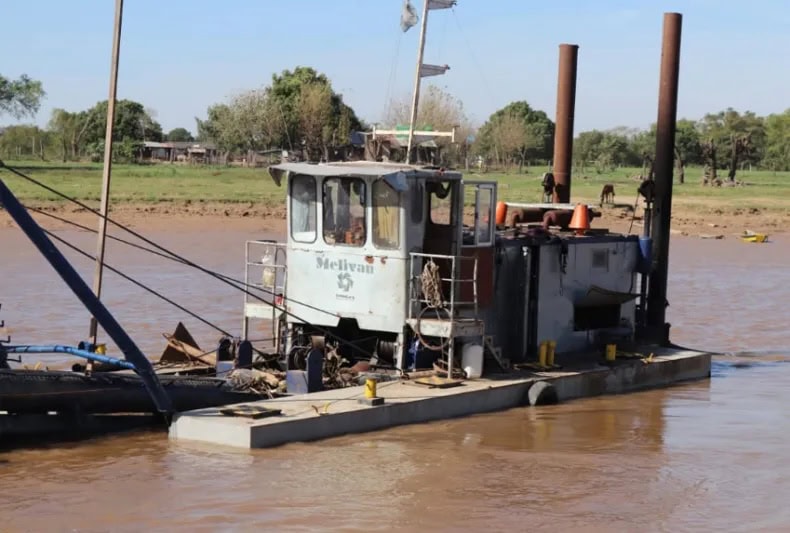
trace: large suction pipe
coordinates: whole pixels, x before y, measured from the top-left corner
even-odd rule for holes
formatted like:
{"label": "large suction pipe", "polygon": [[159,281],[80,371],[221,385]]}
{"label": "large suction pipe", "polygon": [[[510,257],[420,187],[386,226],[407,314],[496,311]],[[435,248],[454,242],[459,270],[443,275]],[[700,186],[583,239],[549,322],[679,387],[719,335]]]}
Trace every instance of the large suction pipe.
{"label": "large suction pipe", "polygon": [[553,197],[553,203],[570,203],[573,134],[577,65],[578,45],[570,44],[560,44],[558,84],[555,137],[553,159],[553,171],[555,182]]}
{"label": "large suction pipe", "polygon": [[669,326],[666,322],[667,293],[673,176],[680,54],[682,15],[678,13],[665,13],[664,19],[657,123],[655,165],[655,194],[652,218],[654,268],[649,278],[649,287],[647,301],[647,324],[651,338],[661,344],[669,344]]}

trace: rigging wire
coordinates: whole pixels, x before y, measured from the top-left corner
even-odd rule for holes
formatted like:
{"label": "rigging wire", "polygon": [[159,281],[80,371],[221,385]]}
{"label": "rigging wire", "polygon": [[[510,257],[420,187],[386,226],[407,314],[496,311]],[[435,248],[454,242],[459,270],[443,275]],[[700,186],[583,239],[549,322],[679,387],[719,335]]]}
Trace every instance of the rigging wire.
{"label": "rigging wire", "polygon": [[391,64],[387,88],[385,92],[385,97],[383,115],[384,120],[390,120],[390,110],[392,99],[393,85],[394,87],[397,77],[397,65],[399,58],[400,50],[403,37],[402,32],[399,33],[396,43],[395,52]]}
{"label": "rigging wire", "polygon": [[[180,259],[130,241],[108,234],[107,238],[149,253],[170,261],[189,266],[189,264]],[[29,206],[24,206],[28,210],[54,219],[92,233],[98,233],[97,230],[60,216],[53,214],[41,209]],[[237,283],[247,288],[259,291],[272,296],[279,296],[275,291],[261,287],[212,270],[213,273],[227,281]],[[321,312],[337,318],[337,314],[317,307],[310,304],[293,299],[287,299],[292,302],[318,312]]]}
{"label": "rigging wire", "polygon": [[[470,41],[461,25],[457,12],[454,6],[451,9],[452,14],[460,35],[466,46],[469,54],[475,67],[479,73],[479,77],[490,101],[500,101],[495,96],[494,92],[491,88],[486,75]],[[502,153],[502,146],[498,135],[493,136],[494,143],[498,153]]]}
{"label": "rigging wire", "polygon": [[[201,266],[169,250],[109,217],[108,215],[103,215],[86,204],[9,166],[0,159],[0,168],[4,168],[14,174],[64,199],[73,203],[94,214],[136,237],[146,243],[180,260],[184,264],[207,274],[250,296],[270,305],[282,313],[308,325],[317,331],[333,338],[339,343],[353,348],[359,352],[372,358],[375,355],[352,341],[337,336],[327,329],[311,323],[288,310],[271,302],[267,302],[258,296],[251,293],[244,288]],[[149,291],[154,291],[114,269],[113,271],[117,274]],[[74,246],[42,228],[45,232],[70,247]],[[90,255],[77,248],[79,252],[90,257]],[[171,301],[174,306],[180,305]],[[202,318],[195,317],[202,321]]]}
{"label": "rigging wire", "polygon": [[485,89],[488,94],[488,97],[492,99],[491,101],[497,101],[492,90],[484,71],[467,36],[462,27],[455,8],[456,7],[451,8],[451,9],[455,23],[463,40],[467,47],[470,56],[477,70],[478,70]]}
{"label": "rigging wire", "polygon": [[[105,268],[133,284],[159,298],[199,321],[205,324],[219,332],[229,337],[234,336],[222,328],[186,308],[155,290],[109,265],[105,262]],[[95,257],[50,231],[42,228],[44,233],[71,249],[87,258],[95,261]]]}
{"label": "rigging wire", "polygon": [[[640,193],[641,192],[637,191],[634,207],[628,231],[627,233],[630,235],[636,218],[636,215],[639,202]],[[646,220],[645,223],[647,222]]]}

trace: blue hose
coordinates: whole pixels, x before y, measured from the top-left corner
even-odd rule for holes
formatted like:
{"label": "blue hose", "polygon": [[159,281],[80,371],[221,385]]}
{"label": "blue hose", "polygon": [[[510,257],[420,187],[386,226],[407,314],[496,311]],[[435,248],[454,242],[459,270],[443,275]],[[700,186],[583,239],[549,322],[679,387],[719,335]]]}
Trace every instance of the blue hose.
{"label": "blue hose", "polygon": [[132,370],[136,370],[134,364],[128,361],[91,352],[68,346],[60,345],[39,346],[33,345],[23,345],[9,346],[7,345],[2,348],[8,353],[22,354],[27,353],[37,354],[64,353],[84,358],[89,360],[111,364]]}

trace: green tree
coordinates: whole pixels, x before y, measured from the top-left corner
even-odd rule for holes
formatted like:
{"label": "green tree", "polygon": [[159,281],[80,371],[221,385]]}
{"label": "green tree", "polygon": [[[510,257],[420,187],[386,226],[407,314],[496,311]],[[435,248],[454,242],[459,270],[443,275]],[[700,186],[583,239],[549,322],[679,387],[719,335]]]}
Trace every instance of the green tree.
{"label": "green tree", "polygon": [[[348,143],[351,130],[361,129],[361,124],[353,110],[342,101],[342,96],[334,92],[327,77],[308,67],[298,67],[292,71],[287,70],[273,76],[271,85],[262,89],[244,92],[232,98],[228,102],[209,106],[206,120],[197,119],[198,137],[202,140],[213,140],[224,152],[251,150],[250,157],[255,157],[253,152],[272,147],[282,147],[292,149],[304,148],[313,157],[320,153],[326,156],[330,146],[344,146]],[[319,129],[316,124],[317,119],[321,122]]]}
{"label": "green tree", "polygon": [[[461,158],[466,147],[465,140],[473,134],[473,127],[467,116],[462,102],[451,94],[434,85],[428,85],[421,93],[415,128],[419,130],[428,128],[432,131],[451,131],[456,127],[456,137],[455,152],[449,155],[457,160]],[[411,119],[411,97],[406,97],[390,102],[385,121],[391,126],[408,125]],[[447,149],[451,147],[452,140],[448,137],[436,137],[434,141],[443,149],[441,156],[447,162]]]}
{"label": "green tree", "polygon": [[189,142],[194,141],[194,138],[190,132],[185,128],[179,127],[180,128],[175,128],[168,132],[166,136],[166,140],[172,142]]}
{"label": "green tree", "polygon": [[790,109],[788,109],[780,114],[773,114],[766,117],[765,122],[766,141],[765,156],[763,161],[763,165],[775,171],[780,170],[790,170]]}
{"label": "green tree", "polygon": [[509,158],[515,158],[522,166],[529,160],[551,160],[552,154],[555,125],[543,111],[534,109],[525,101],[515,101],[493,113],[479,131],[476,140],[476,149],[478,153],[495,157],[498,161],[503,161]]}
{"label": "green tree", "polygon": [[279,138],[274,140],[276,145],[293,147],[302,142],[304,133],[301,129],[302,121],[299,114],[301,93],[304,87],[308,86],[323,85],[330,94],[331,113],[327,127],[335,133],[336,143],[344,145],[348,143],[348,138],[340,138],[337,134],[341,116],[347,123],[344,128],[350,124],[349,131],[361,128],[361,123],[353,110],[343,102],[342,96],[334,91],[328,78],[312,68],[299,66],[292,71],[286,70],[281,73],[272,75],[272,84],[265,90],[273,107],[273,112],[279,113],[285,126]]}
{"label": "green tree", "polygon": [[580,133],[574,142],[574,162],[583,172],[587,165],[593,165],[598,173],[603,172],[624,165],[634,165],[641,161],[642,156],[634,152],[634,140],[640,136],[631,131],[627,132],[621,128],[608,131],[594,130]]}
{"label": "green tree", "polygon": [[24,116],[32,116],[38,111],[41,101],[45,95],[41,82],[30,79],[27,75],[22,75],[16,80],[12,80],[0,75],[0,114],[6,113],[18,119]]}
{"label": "green tree", "polygon": [[[116,102],[115,115],[115,121],[112,140],[120,142],[127,139],[135,141],[161,141],[163,137],[161,126],[152,118],[141,103],[129,100],[120,100]],[[84,135],[85,144],[95,144],[104,141],[106,129],[107,100],[98,103],[87,111],[89,124]]]}
{"label": "green tree", "polygon": [[216,104],[209,107],[207,120],[198,120],[198,135],[201,140],[210,140],[215,142],[219,148],[227,154],[231,152],[248,152],[254,163],[254,152],[267,148],[277,139],[283,130],[282,122],[274,111],[271,101],[265,90],[253,90],[236,95],[226,104]]}
{"label": "green tree", "polygon": [[59,108],[55,108],[52,113],[48,126],[61,150],[61,157],[64,162],[69,158],[77,160],[80,156],[85,143],[84,137],[94,118],[92,114],[86,111],[74,113]]}
{"label": "green tree", "polygon": [[716,113],[706,114],[700,122],[701,140],[712,144],[718,157],[718,166],[729,168],[729,179],[734,182],[738,165],[742,163],[759,164],[765,150],[765,127],[762,118],[749,111],[742,114],[731,108]]}
{"label": "green tree", "polygon": [[33,125],[17,125],[4,128],[0,137],[0,158],[11,159],[37,159],[46,160],[47,154],[52,151],[52,134]]}

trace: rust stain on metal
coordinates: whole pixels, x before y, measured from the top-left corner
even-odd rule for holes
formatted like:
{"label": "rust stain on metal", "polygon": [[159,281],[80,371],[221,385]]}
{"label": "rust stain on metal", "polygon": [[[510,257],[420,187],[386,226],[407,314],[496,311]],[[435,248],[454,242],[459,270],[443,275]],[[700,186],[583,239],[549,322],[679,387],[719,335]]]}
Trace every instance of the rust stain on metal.
{"label": "rust stain on metal", "polygon": [[387,260],[387,258],[386,256],[382,256],[380,259],[380,261],[382,264],[386,264]]}
{"label": "rust stain on metal", "polygon": [[553,172],[555,180],[555,187],[553,195],[553,203],[570,203],[573,131],[575,104],[578,45],[570,44],[560,44],[558,84],[555,137],[553,160]]}
{"label": "rust stain on metal", "polygon": [[365,256],[365,261],[369,264],[373,264],[374,262],[374,257],[369,255],[367,256]]}

